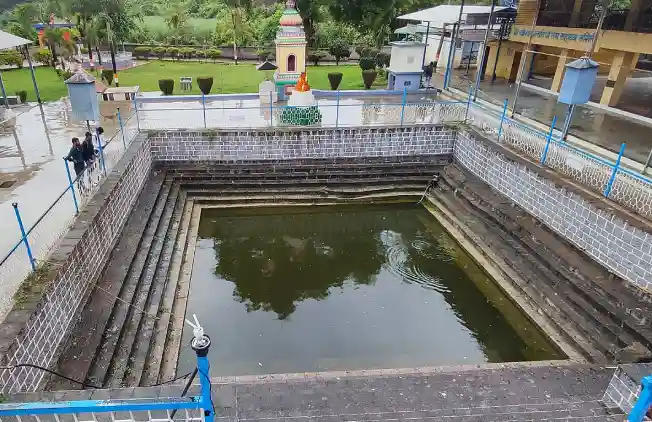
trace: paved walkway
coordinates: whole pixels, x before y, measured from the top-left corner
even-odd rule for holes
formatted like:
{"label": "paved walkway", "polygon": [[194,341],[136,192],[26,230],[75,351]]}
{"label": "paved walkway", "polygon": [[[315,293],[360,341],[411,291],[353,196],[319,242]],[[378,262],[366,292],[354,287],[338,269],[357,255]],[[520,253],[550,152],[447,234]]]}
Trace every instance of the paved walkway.
{"label": "paved walkway", "polygon": [[[475,422],[567,420],[582,421],[622,421],[625,416],[605,410],[601,400],[614,370],[601,367],[585,365],[560,365],[541,362],[507,364],[490,364],[474,367],[445,367],[311,374],[295,374],[255,378],[247,377],[227,380],[213,379],[212,389],[217,421],[319,421],[323,422],[358,421],[452,421]],[[8,401],[55,400],[72,400],[117,398],[177,397],[181,395],[183,383],[172,386],[110,390],[87,390],[49,393],[42,392],[9,396]],[[188,395],[198,395],[198,386],[193,385]]]}
{"label": "paved walkway", "polygon": [[[592,143],[614,153],[618,153],[623,142],[627,144],[625,156],[641,163],[645,162],[652,148],[652,128],[643,122],[626,117],[617,116],[590,106],[578,106],[575,111],[569,133],[579,138]],[[517,104],[517,113],[548,126],[552,123],[553,117],[557,115],[557,123],[556,128],[561,129],[567,113],[567,106],[557,102],[556,96],[546,94],[531,90],[524,85],[520,92]],[[501,106],[506,97],[511,107],[514,102],[516,86],[498,78],[493,84],[487,80],[482,83],[479,98]],[[475,82],[474,76],[471,72],[467,79],[462,72],[455,75],[452,85],[461,90],[468,93],[469,81]]]}
{"label": "paved walkway", "polygon": [[[10,110],[17,113],[16,117],[0,125],[0,183],[12,184],[0,190],[0,234],[0,259],[19,240],[20,236],[12,204],[17,202],[26,227],[30,227],[67,187],[68,181],[62,157],[68,153],[71,145],[71,138],[76,136],[82,139],[87,129],[85,123],[74,121],[68,102],[63,100],[43,104],[42,109],[38,106],[22,107]],[[99,122],[106,130],[106,139],[110,139],[116,131],[116,121],[113,117],[114,110],[102,108],[102,113],[109,117]]]}

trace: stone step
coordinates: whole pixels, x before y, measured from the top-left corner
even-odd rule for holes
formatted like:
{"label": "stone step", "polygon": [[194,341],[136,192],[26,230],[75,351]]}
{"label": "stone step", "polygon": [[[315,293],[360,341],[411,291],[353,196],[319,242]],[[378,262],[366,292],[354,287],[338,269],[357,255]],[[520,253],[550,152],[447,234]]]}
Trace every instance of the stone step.
{"label": "stone step", "polygon": [[418,175],[429,174],[433,175],[439,173],[442,168],[425,166],[422,168],[400,167],[396,166],[391,168],[385,169],[363,168],[353,171],[349,169],[320,169],[309,171],[305,171],[302,169],[297,169],[290,171],[278,171],[273,168],[257,171],[252,171],[237,173],[226,170],[219,171],[207,170],[180,173],[168,175],[178,180],[205,180],[231,178],[245,179],[274,178],[282,179],[305,178],[332,177],[332,178],[343,177],[369,177],[387,175]]}
{"label": "stone step", "polygon": [[178,185],[173,185],[168,196],[164,211],[158,224],[141,277],[134,295],[133,306],[129,308],[128,315],[122,329],[118,344],[114,352],[105,383],[108,387],[117,388],[130,385],[124,383],[127,371],[131,366],[132,353],[136,340],[140,341],[138,334],[144,316],[156,318],[160,295],[154,299],[154,309],[149,313],[149,303],[152,298],[152,292],[156,291],[155,282],[165,283],[165,276],[157,277],[157,273],[161,272],[166,273],[167,269],[165,265],[161,265],[162,254],[169,232],[174,210],[179,199],[179,189]]}
{"label": "stone step", "polygon": [[[109,317],[116,302],[123,283],[130,271],[137,251],[141,244],[141,240],[159,197],[162,193],[164,174],[158,172],[151,175],[145,185],[131,213],[96,285],[92,288],[90,296],[84,307],[79,320],[61,354],[57,367],[58,371],[74,379],[84,380],[94,359],[95,353],[101,342],[108,323]],[[80,386],[60,378],[51,378],[47,389],[76,389]]]}
{"label": "stone step", "polygon": [[[313,191],[322,194],[332,194],[344,197],[348,195],[358,196],[361,192],[370,194],[377,193],[393,192],[399,189],[425,192],[425,186],[421,183],[414,184],[395,184],[371,186],[352,186],[334,187],[324,186]],[[259,194],[255,190],[233,186],[228,186],[218,190],[211,188],[203,188],[193,185],[198,187],[186,188],[185,191],[189,196],[203,196],[219,194],[220,196],[239,195],[245,195],[253,192]],[[281,194],[302,194],[306,193],[306,188],[298,186],[269,186],[263,192],[270,195]]]}
{"label": "stone step", "polygon": [[[593,319],[604,334],[612,338],[619,347],[626,347],[638,340],[649,348],[652,338],[652,334],[648,328],[639,324],[626,309],[617,307],[627,303],[631,310],[637,309],[648,315],[652,310],[649,304],[640,300],[619,282],[610,279],[606,270],[602,270],[602,276],[589,280],[577,271],[572,270],[576,267],[563,260],[571,258],[571,254],[575,255],[574,263],[581,263],[583,268],[600,267],[589,256],[579,255],[569,247],[561,249],[564,242],[558,238],[554,239],[546,235],[547,230],[540,226],[534,227],[533,218],[527,218],[526,211],[511,206],[509,199],[500,203],[499,195],[484,195],[480,199],[477,193],[485,191],[468,187],[471,183],[465,183],[463,188],[458,188],[458,195],[472,196],[468,199],[473,201],[473,195],[478,196],[479,200],[488,204],[494,221],[502,220],[501,225],[506,231],[519,234],[519,238],[530,254],[545,265],[544,272],[552,272],[555,278],[564,280],[565,284],[556,288],[557,293],[561,294]],[[544,245],[537,239],[543,239],[554,243]],[[590,275],[595,276],[598,271],[594,268]],[[562,258],[558,257],[561,253],[565,254]]]}
{"label": "stone step", "polygon": [[[158,308],[157,317],[154,322],[153,332],[139,385],[151,385],[162,381],[161,366],[172,323],[171,319],[182,269],[188,244],[188,236],[193,208],[191,201],[186,200],[183,205],[182,211],[179,217],[179,227],[172,251],[167,278],[160,307]],[[181,333],[171,333],[177,335]]]}
{"label": "stone step", "polygon": [[203,181],[188,182],[182,180],[178,182],[186,189],[205,188],[221,189],[228,187],[262,187],[277,186],[287,184],[309,188],[327,185],[328,187],[332,187],[356,185],[363,183],[370,186],[386,185],[391,184],[413,184],[422,183],[424,188],[433,178],[432,174],[400,177],[388,176],[368,178],[360,178],[354,177],[337,179],[333,178],[320,178],[285,180],[256,179],[252,180],[218,179]]}
{"label": "stone step", "polygon": [[[494,210],[506,220],[518,223],[519,229],[530,236],[523,237],[529,244],[534,253],[540,254],[545,251],[542,245],[556,252],[552,257],[554,261],[549,263],[549,268],[560,273],[573,282],[577,292],[585,297],[594,306],[608,313],[620,321],[619,325],[638,340],[650,347],[652,346],[652,331],[650,327],[652,320],[652,303],[648,300],[643,300],[638,291],[627,282],[615,276],[598,264],[593,259],[574,247],[550,230],[546,229],[539,221],[520,208],[511,206],[511,201],[494,192],[491,196],[484,195],[484,200],[491,204]],[[481,183],[481,181],[468,181],[458,168],[457,171],[447,171],[447,179],[453,178],[467,185]]]}
{"label": "stone step", "polygon": [[[155,326],[162,313],[166,311],[162,300],[164,294],[169,288],[176,290],[178,279],[170,279],[171,266],[170,266],[176,242],[178,238],[181,220],[187,197],[186,192],[180,192],[174,208],[169,229],[165,235],[165,241],[160,260],[155,272],[152,290],[145,308],[146,312],[142,317],[131,352],[128,362],[127,372],[123,383],[128,386],[140,386],[146,361],[149,355],[155,351],[151,349],[152,338],[155,333]],[[168,288],[168,284],[173,285]]]}
{"label": "stone step", "polygon": [[[111,365],[114,353],[129,315],[131,314],[135,294],[141,279],[158,226],[165,209],[171,188],[171,183],[165,182],[153,213],[150,218],[146,229],[142,236],[141,242],[128,275],[122,284],[119,294],[119,299],[112,310],[107,327],[102,337],[102,342],[95,352],[95,358],[86,379],[91,384],[104,386],[107,379],[107,374]],[[142,308],[134,311],[142,312]]]}
{"label": "stone step", "polygon": [[[515,287],[536,304],[561,333],[568,333],[567,340],[576,345],[587,360],[598,362],[606,361],[605,354],[612,345],[596,347],[590,340],[591,335],[587,332],[599,337],[599,332],[590,326],[589,322],[566,303],[557,293],[549,281],[542,279],[537,268],[532,266],[527,257],[523,253],[518,251],[518,241],[514,239],[507,239],[510,236],[491,224],[482,222],[488,218],[473,206],[457,198],[454,193],[443,194],[438,190],[434,195],[451,213],[463,219],[463,223],[469,227],[475,236],[483,241],[499,258],[504,260],[509,267],[516,275],[516,279],[508,275]],[[581,339],[574,335],[573,331],[579,332]]]}
{"label": "stone step", "polygon": [[587,323],[580,320],[574,320],[578,325],[593,341],[607,357],[614,358],[616,350],[634,342],[632,337],[618,329],[615,322],[606,315],[602,314],[585,300],[573,289],[572,284],[568,280],[553,273],[546,266],[541,264],[542,259],[536,253],[527,243],[528,236],[515,236],[519,229],[512,221],[502,221],[496,217],[497,211],[495,207],[488,208],[481,199],[474,199],[468,196],[468,192],[462,187],[458,191],[457,198],[463,198],[478,210],[482,212],[484,218],[488,220],[504,233],[511,233],[503,237],[520,255],[526,258],[542,280],[547,284],[539,288],[547,290],[545,294],[548,299],[557,302],[557,306],[568,314],[583,317]]}

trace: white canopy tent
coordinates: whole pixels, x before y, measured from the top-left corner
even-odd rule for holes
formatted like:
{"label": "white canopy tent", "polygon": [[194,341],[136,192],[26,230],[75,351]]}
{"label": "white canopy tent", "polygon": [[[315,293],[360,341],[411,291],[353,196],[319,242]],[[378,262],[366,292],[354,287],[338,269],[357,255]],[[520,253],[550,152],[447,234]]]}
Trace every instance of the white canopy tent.
{"label": "white canopy tent", "polygon": [[[34,42],[0,30],[0,50],[7,50],[15,48],[20,48],[24,49],[27,58],[36,95],[38,103],[41,103],[41,99],[36,80],[31,57],[28,50],[28,46]],[[2,92],[5,107],[9,108],[6,92],[1,74],[0,72],[0,88]]]}
{"label": "white canopy tent", "polygon": [[[397,17],[397,19],[423,22],[427,22],[432,28],[444,28],[445,25],[450,25],[457,22],[460,14],[461,5],[442,5],[403,15]],[[473,15],[477,14],[482,15],[491,13],[491,6],[485,6],[469,5],[463,7],[462,14],[462,21],[465,21],[468,15]],[[504,6],[495,6],[494,13],[508,8]]]}

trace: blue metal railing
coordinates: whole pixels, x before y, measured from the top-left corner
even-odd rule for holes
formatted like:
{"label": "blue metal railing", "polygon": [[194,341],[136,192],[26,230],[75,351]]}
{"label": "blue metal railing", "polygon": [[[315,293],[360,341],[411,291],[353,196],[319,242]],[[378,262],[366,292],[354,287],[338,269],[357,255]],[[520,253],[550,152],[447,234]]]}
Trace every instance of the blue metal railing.
{"label": "blue metal railing", "polygon": [[646,416],[652,409],[652,375],[643,378],[641,382],[641,391],[633,409],[630,413],[628,419],[629,422],[642,422],[646,420]]}
{"label": "blue metal railing", "polygon": [[[203,329],[198,323],[195,316],[194,336],[190,344],[197,356],[197,367],[188,381],[182,397],[161,397],[130,399],[113,399],[62,401],[58,402],[52,401],[16,403],[0,403],[0,418],[16,417],[19,421],[21,417],[34,415],[39,421],[38,416],[57,415],[73,415],[74,421],[79,421],[78,414],[92,414],[92,421],[98,421],[97,414],[111,414],[111,420],[116,420],[114,413],[131,414],[130,420],[136,421],[132,415],[136,412],[148,412],[149,420],[153,419],[150,412],[164,411],[168,414],[166,420],[173,420],[175,413],[179,410],[190,410],[201,411],[200,416],[192,420],[203,419],[204,422],[213,422],[215,408],[211,394],[210,367],[208,355],[211,344],[210,338],[204,334]],[[183,397],[197,373],[200,377],[200,392],[198,396]],[[60,419],[55,416],[55,421]]]}
{"label": "blue metal railing", "polygon": [[[19,231],[18,240],[0,260],[0,280],[4,281],[10,271],[15,271],[20,264],[15,262],[9,263],[18,259],[17,255],[23,245],[27,254],[27,262],[22,265],[24,269],[17,272],[22,276],[26,275],[24,265],[28,265],[29,271],[35,271],[38,259],[43,258],[33,251],[43,245],[34,245],[35,241],[30,242],[30,238],[35,232],[40,230],[48,217],[55,212],[54,208],[63,204],[64,198],[67,194],[71,195],[75,215],[79,213],[81,196],[87,197],[93,193],[85,183],[85,179],[90,179],[90,174],[99,170],[94,168],[87,168],[80,174],[73,177],[67,162],[64,160],[65,169],[68,182],[66,187],[38,218],[28,227],[24,223],[18,203],[12,204]],[[126,126],[131,119],[131,117],[124,122],[119,118],[119,129],[106,144],[102,144],[102,137],[97,137],[98,165],[103,173],[96,175],[98,185],[101,175],[107,176],[107,164],[104,152],[108,145],[112,145],[119,136],[123,138],[123,148],[126,149],[126,144],[131,142],[133,136],[128,139],[126,133]],[[43,227],[44,231],[59,231],[59,227]],[[68,209],[62,212],[70,213]]]}

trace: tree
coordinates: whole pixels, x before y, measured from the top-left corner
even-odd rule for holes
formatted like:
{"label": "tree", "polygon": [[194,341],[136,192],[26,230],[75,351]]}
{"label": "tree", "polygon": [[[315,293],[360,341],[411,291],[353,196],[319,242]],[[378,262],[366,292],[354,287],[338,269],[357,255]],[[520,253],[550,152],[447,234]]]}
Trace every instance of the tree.
{"label": "tree", "polygon": [[188,20],[188,14],[185,5],[178,1],[171,5],[167,12],[165,20],[166,25],[172,30],[174,34],[179,34],[185,30]]}
{"label": "tree", "polygon": [[322,15],[320,8],[320,6],[327,4],[329,0],[319,1],[321,0],[297,0],[296,7],[297,5],[297,10],[301,16],[308,45],[308,47],[314,46],[315,40],[315,24],[321,19]]}
{"label": "tree", "polygon": [[251,0],[225,0],[227,6],[228,6],[231,19],[231,26],[233,46],[233,56],[236,66],[238,63],[238,40],[247,21],[246,10],[251,7]]}
{"label": "tree", "polygon": [[350,45],[345,41],[341,39],[335,39],[329,47],[329,53],[336,58],[336,64],[339,65],[339,63],[342,58],[349,58],[351,53],[350,49]]}

